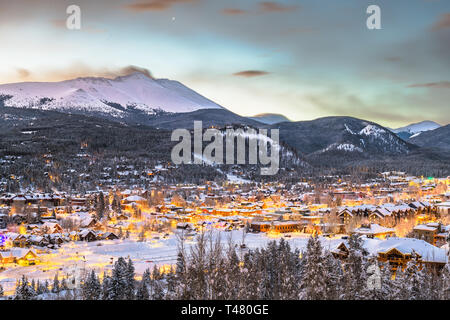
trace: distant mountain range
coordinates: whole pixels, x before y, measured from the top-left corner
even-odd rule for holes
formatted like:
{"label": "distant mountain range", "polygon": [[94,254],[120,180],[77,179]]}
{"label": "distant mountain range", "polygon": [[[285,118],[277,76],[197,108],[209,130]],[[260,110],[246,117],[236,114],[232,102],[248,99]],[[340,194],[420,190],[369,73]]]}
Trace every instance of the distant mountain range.
{"label": "distant mountain range", "polygon": [[398,136],[405,140],[412,138],[419,135],[423,132],[436,129],[440,127],[441,127],[441,125],[433,121],[427,121],[429,120],[411,124],[400,128],[394,129],[392,129],[392,132],[396,133]]}
{"label": "distant mountain range", "polygon": [[[408,160],[429,166],[434,161],[439,163],[439,168],[448,161],[449,140],[449,125],[440,128],[439,124],[427,121],[392,130],[372,122],[350,117],[327,117],[309,121],[294,122],[279,114],[262,114],[252,117],[244,117],[233,113],[176,81],[164,79],[154,79],[140,73],[134,73],[127,76],[118,77],[114,79],[98,78],[80,78],[59,82],[32,82],[0,85],[0,122],[0,128],[20,128],[32,132],[35,119],[41,117],[49,117],[46,112],[60,112],[62,117],[66,114],[74,114],[117,122],[130,127],[148,128],[168,131],[177,128],[193,128],[193,120],[203,120],[203,127],[248,126],[256,128],[279,128],[281,141],[313,166],[324,166],[333,167],[370,165],[372,163],[389,163],[400,166],[408,166]],[[436,146],[434,152],[424,151]],[[403,137],[402,133],[408,133],[408,137]],[[51,118],[59,117],[52,113]],[[291,163],[301,163],[297,160]]]}
{"label": "distant mountain range", "polygon": [[450,125],[446,125],[430,131],[423,132],[419,135],[414,136],[409,139],[410,142],[422,147],[426,147],[428,148],[432,147],[450,151]]}
{"label": "distant mountain range", "polygon": [[283,115],[279,114],[267,113],[262,113],[264,114],[259,114],[249,118],[260,122],[266,124],[274,124],[282,122],[289,122],[290,120],[286,117]]}

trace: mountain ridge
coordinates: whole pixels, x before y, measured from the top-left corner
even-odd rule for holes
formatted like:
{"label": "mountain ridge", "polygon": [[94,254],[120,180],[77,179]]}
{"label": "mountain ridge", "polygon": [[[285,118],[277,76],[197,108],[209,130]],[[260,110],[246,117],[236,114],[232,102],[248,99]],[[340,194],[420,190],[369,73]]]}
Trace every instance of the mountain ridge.
{"label": "mountain ridge", "polygon": [[[110,120],[129,126],[145,126],[168,131],[179,128],[192,129],[195,120],[203,122],[203,128],[213,127],[220,128],[233,125],[267,129],[280,129],[280,141],[297,152],[299,156],[313,165],[342,167],[352,165],[356,166],[375,162],[382,163],[388,161],[395,164],[409,157],[418,163],[427,162],[430,157],[444,163],[440,151],[427,152],[423,151],[428,142],[420,146],[410,143],[415,141],[403,140],[390,129],[371,121],[345,116],[330,116],[308,121],[285,121],[269,124],[236,114],[200,95],[191,89],[176,81],[165,79],[154,79],[139,73],[112,79],[88,77],[52,83],[44,83],[44,89],[41,88],[42,82],[0,85],[0,118],[5,124],[12,123],[20,126],[22,115],[27,110],[53,111],[62,113],[56,118],[74,114],[78,114]],[[144,101],[144,98],[153,99],[153,105],[142,104],[135,101]],[[10,109],[18,110],[9,119],[6,112]],[[170,104],[162,107],[156,103],[162,102]]]}
{"label": "mountain ridge", "polygon": [[255,120],[262,123],[271,125],[274,124],[282,122],[288,122],[292,121],[290,120],[285,116],[281,114],[271,113],[262,113],[248,118]]}
{"label": "mountain ridge", "polygon": [[424,132],[436,129],[440,127],[441,127],[441,125],[433,121],[427,120],[426,120],[419,122],[410,124],[406,126],[395,129],[390,129],[391,131],[395,133],[401,138],[405,140],[407,140],[415,136],[417,136]]}
{"label": "mountain ridge", "polygon": [[118,118],[126,117],[126,113],[133,112],[138,112],[151,115],[159,111],[178,113],[179,112],[190,112],[202,109],[222,109],[223,107],[201,95],[177,81],[165,79],[153,79],[137,71],[126,76],[120,76],[112,79],[97,77],[84,77],[56,82],[23,82],[0,85],[0,94],[3,106],[22,108],[90,113],[99,113]]}

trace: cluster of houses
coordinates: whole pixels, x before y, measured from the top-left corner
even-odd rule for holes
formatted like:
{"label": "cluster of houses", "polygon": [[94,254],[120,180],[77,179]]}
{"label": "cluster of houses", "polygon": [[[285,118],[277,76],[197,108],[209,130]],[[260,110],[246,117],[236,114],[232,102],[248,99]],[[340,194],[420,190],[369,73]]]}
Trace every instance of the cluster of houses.
{"label": "cluster of houses", "polygon": [[413,229],[413,237],[415,238],[424,240],[429,243],[439,247],[444,246],[447,242],[449,238],[450,232],[450,225],[446,226],[441,223],[435,222],[428,222],[430,223],[416,225]]}
{"label": "cluster of houses", "polygon": [[[404,269],[409,261],[413,259],[419,264],[419,268],[425,266],[440,270],[448,263],[448,259],[447,251],[443,248],[439,248],[423,240],[412,238],[401,238],[393,237],[382,240],[375,238],[374,239],[363,237],[363,247],[367,254],[377,259],[381,262],[389,263],[392,270],[395,271],[399,268]],[[343,240],[332,247],[330,251],[337,259],[344,260],[349,256],[349,245],[347,240]]]}
{"label": "cluster of houses", "polygon": [[85,227],[75,231],[65,232],[61,226],[55,221],[47,221],[41,225],[33,224],[22,226],[20,232],[10,232],[5,229],[2,233],[2,240],[0,243],[0,268],[8,264],[33,265],[40,262],[39,254],[47,249],[56,249],[64,243],[72,241],[83,241],[112,240],[119,239],[119,234],[114,232],[101,230],[99,224],[94,219],[89,218],[81,224]]}
{"label": "cluster of houses", "polygon": [[[202,185],[160,185],[147,189],[139,188],[119,190],[112,186],[74,196],[63,193],[41,193],[1,194],[0,199],[0,232],[9,240],[2,246],[12,250],[23,248],[56,248],[64,242],[75,241],[91,241],[120,238],[122,232],[133,230],[135,225],[142,225],[145,218],[179,229],[189,229],[192,234],[210,225],[225,231],[246,227],[250,232],[261,232],[288,236],[291,231],[325,235],[342,234],[356,234],[375,240],[395,238],[395,229],[387,227],[387,220],[391,223],[413,216],[420,223],[412,230],[412,237],[434,246],[442,246],[447,242],[450,228],[437,222],[439,216],[448,216],[450,207],[450,195],[447,191],[439,194],[433,190],[439,184],[450,184],[450,179],[432,181],[414,177],[408,177],[403,173],[384,173],[381,178],[358,185],[337,179],[319,193],[311,182],[302,181],[288,188],[281,183],[267,183],[252,187],[230,183],[219,185],[213,181]],[[108,202],[107,222],[97,221],[92,200],[101,190]],[[2,251],[1,261],[28,261],[35,263],[39,260],[31,257],[38,252],[11,257],[6,250]],[[61,227],[61,220],[69,217],[78,221],[79,227],[70,231]],[[154,192],[164,190],[164,198],[157,204],[150,205],[149,200]],[[11,220],[20,226],[19,230],[6,229],[6,222]],[[31,223],[25,220],[25,215],[39,216],[39,221]],[[112,199],[119,200],[120,210],[112,211]],[[139,209],[145,209],[146,213],[143,218],[132,216]],[[418,186],[422,196],[413,195],[411,186]],[[174,195],[183,195],[181,201],[174,200]],[[356,227],[351,223],[356,219],[362,222]]]}
{"label": "cluster of houses", "polygon": [[348,223],[353,217],[363,217],[372,222],[382,221],[385,219],[390,217],[398,220],[399,219],[413,215],[417,215],[435,213],[437,212],[435,205],[428,202],[413,201],[415,202],[398,204],[386,203],[382,205],[360,205],[351,207],[347,206],[339,208],[337,214],[343,223]]}
{"label": "cluster of houses", "polygon": [[39,264],[40,260],[38,253],[36,253],[36,250],[32,249],[17,248],[13,248],[7,251],[0,251],[0,271],[5,265],[10,264],[17,264],[21,266],[25,266]]}

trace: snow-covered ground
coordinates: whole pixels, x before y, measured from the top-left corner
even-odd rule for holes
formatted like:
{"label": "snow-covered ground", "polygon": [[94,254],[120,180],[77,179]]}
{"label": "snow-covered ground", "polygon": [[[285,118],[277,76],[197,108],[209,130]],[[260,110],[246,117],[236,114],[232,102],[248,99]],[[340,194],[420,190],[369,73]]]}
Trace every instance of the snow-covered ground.
{"label": "snow-covered ground", "polygon": [[[63,244],[58,250],[52,250],[48,253],[40,255],[41,263],[33,266],[21,266],[9,267],[0,273],[0,283],[4,288],[6,294],[11,294],[15,286],[16,280],[25,275],[30,279],[52,280],[57,272],[60,279],[64,276],[73,274],[76,269],[80,271],[93,269],[100,273],[111,270],[114,262],[120,257],[131,258],[134,264],[138,278],[148,268],[152,268],[155,264],[159,266],[175,264],[177,256],[178,244],[178,238],[176,234],[171,234],[168,238],[148,239],[145,243],[130,239],[120,240],[109,240],[90,242],[74,242]],[[230,236],[239,251],[243,236],[242,229],[228,232],[214,230],[211,234],[215,238],[220,237],[222,244],[227,247]],[[270,241],[275,239],[262,233],[247,233],[245,237],[245,244],[251,249],[263,247]],[[285,238],[293,248],[305,249],[309,234],[292,233],[290,237]],[[325,248],[333,247],[338,242],[339,238],[332,239],[322,238],[322,242]],[[185,240],[184,245],[188,253],[195,240]]]}

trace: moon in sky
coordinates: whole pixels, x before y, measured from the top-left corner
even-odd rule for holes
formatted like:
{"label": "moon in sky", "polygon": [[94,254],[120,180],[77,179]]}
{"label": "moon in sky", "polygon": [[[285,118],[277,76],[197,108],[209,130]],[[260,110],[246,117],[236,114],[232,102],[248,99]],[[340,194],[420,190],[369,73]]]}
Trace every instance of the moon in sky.
{"label": "moon in sky", "polygon": [[175,21],[177,19],[174,17],[172,17],[172,21]]}

